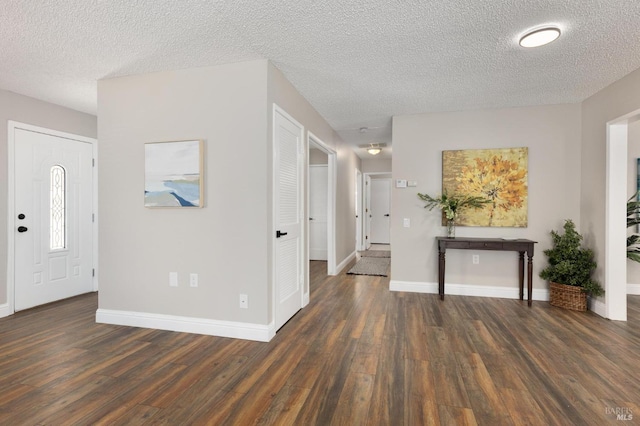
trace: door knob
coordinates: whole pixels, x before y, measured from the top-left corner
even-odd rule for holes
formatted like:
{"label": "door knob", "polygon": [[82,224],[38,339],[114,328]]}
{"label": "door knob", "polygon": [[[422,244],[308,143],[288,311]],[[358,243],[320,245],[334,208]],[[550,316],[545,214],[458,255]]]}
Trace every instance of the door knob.
{"label": "door knob", "polygon": [[282,232],[279,230],[277,230],[276,233],[276,238],[281,238],[279,237],[284,236],[288,234],[287,232]]}
{"label": "door knob", "polygon": [[18,232],[22,233],[27,231],[28,229],[27,227],[23,226],[19,226],[17,230],[18,230]]}
{"label": "door knob", "polygon": [[386,217],[387,217],[391,216],[388,214],[383,215]]}

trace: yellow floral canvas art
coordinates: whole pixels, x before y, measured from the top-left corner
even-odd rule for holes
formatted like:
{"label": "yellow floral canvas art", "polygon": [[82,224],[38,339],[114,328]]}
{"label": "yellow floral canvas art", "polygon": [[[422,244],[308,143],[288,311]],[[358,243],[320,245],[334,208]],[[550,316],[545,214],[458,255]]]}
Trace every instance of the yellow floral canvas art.
{"label": "yellow floral canvas art", "polygon": [[528,197],[528,148],[519,148],[443,151],[443,189],[452,194],[461,194],[483,197],[491,201],[482,209],[470,209],[462,211],[455,225],[470,226],[507,227],[527,227]]}

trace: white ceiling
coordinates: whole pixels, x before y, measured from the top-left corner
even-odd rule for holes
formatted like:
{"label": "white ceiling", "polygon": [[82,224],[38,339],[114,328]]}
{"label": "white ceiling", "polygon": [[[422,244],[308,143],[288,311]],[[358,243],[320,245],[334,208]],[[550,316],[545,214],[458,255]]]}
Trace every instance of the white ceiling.
{"label": "white ceiling", "polygon": [[[264,58],[270,59],[346,141],[354,145],[373,142],[391,142],[391,116],[425,112],[579,102],[640,66],[640,0],[350,0],[302,1],[268,0],[3,0],[0,9],[0,88],[96,114],[96,81],[104,78],[166,70],[204,66]],[[525,50],[517,45],[518,38],[525,30],[547,23],[558,24],[564,32],[560,39],[545,47]],[[360,127],[369,127],[369,132],[359,132]]]}

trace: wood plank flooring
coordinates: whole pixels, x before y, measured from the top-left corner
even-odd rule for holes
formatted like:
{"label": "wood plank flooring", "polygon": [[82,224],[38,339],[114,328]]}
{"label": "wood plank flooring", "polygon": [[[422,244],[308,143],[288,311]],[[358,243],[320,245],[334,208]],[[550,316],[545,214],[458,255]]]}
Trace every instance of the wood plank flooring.
{"label": "wood plank flooring", "polygon": [[605,320],[593,314],[565,311],[537,301],[529,309],[524,301],[450,296],[443,302],[435,295],[388,292],[389,278],[345,275],[325,277],[326,262],[312,262],[311,303],[287,323],[269,344],[191,334],[96,324],[97,295],[91,294],[26,311],[0,320],[0,425],[350,425],[594,425],[617,424],[616,413],[632,414],[633,420],[621,424],[638,424],[640,413],[640,296],[629,296],[629,322],[623,323]]}

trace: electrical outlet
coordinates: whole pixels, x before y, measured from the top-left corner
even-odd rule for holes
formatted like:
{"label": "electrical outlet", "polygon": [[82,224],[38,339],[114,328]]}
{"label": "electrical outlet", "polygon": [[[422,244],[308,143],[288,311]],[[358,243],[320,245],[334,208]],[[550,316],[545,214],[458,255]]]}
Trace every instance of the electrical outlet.
{"label": "electrical outlet", "polygon": [[479,255],[472,255],[472,263],[475,264],[479,264]]}
{"label": "electrical outlet", "polygon": [[240,308],[244,309],[248,309],[248,295],[244,294],[240,294],[239,297],[239,304]]}
{"label": "electrical outlet", "polygon": [[403,227],[408,228],[410,227],[410,218],[404,218],[403,221]]}
{"label": "electrical outlet", "polygon": [[190,276],[190,286],[193,287],[198,287],[198,274],[196,273],[191,273]]}
{"label": "electrical outlet", "polygon": [[176,272],[170,272],[169,275],[169,285],[172,287],[178,287],[178,273]]}

